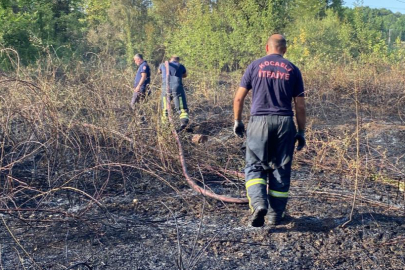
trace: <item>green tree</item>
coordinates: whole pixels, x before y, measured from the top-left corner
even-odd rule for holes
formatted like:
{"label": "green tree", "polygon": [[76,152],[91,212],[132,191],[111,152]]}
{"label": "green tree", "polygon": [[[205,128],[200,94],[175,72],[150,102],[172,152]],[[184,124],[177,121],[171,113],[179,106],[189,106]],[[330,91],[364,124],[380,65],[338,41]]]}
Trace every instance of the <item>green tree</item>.
{"label": "green tree", "polygon": [[334,63],[343,62],[349,59],[352,59],[353,53],[353,49],[356,44],[352,42],[354,30],[352,26],[340,21],[338,13],[328,10],[324,18],[320,19],[303,17],[302,19],[296,21],[296,23],[299,27],[290,26],[288,37],[289,45],[287,53],[287,57],[301,66],[313,66],[326,63]]}
{"label": "green tree", "polygon": [[[127,64],[131,64],[133,56],[135,52],[141,52],[145,51],[145,27],[148,22],[148,9],[150,5],[150,1],[144,0],[125,0],[111,1],[101,0],[101,2],[106,8],[106,10],[93,8],[91,15],[88,19],[89,29],[87,38],[89,42],[96,51],[108,55],[114,55],[124,58]],[[96,6],[97,0],[92,0],[88,7]]]}
{"label": "green tree", "polygon": [[341,15],[342,9],[342,0],[293,0],[291,7],[291,14],[294,19],[299,19],[303,17],[312,18],[320,18],[326,16],[326,10],[330,9],[334,10],[339,15]]}
{"label": "green tree", "polygon": [[263,55],[265,43],[269,35],[274,32],[278,32],[282,33],[285,25],[286,24],[288,1],[274,0],[264,2],[255,0],[226,0],[218,2],[214,4],[209,1],[197,0],[190,0],[181,12],[178,31],[176,31],[166,40],[166,44],[168,51],[184,55],[191,65],[204,69],[227,70],[233,70],[242,67],[255,58]]}
{"label": "green tree", "polygon": [[69,58],[76,51],[82,48],[83,44],[81,41],[83,36],[82,27],[80,20],[84,15],[81,8],[82,4],[82,0],[60,0],[50,1],[16,0],[2,0],[0,7],[0,23],[2,27],[0,31],[0,40],[5,47],[12,47],[18,51],[23,64],[33,63],[45,53]]}

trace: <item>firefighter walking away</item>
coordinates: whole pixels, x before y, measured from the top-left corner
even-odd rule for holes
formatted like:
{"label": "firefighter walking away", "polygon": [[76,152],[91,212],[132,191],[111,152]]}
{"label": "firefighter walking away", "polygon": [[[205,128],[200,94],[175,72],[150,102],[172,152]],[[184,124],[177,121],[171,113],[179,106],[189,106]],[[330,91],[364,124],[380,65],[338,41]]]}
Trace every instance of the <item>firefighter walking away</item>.
{"label": "firefighter walking away", "polygon": [[[242,119],[244,100],[250,90],[252,94],[252,102],[247,132],[246,149],[245,184],[251,212],[250,225],[257,227],[264,226],[266,214],[269,224],[278,225],[284,216],[289,194],[291,170],[295,142],[298,141],[297,150],[301,150],[305,145],[305,130],[306,118],[303,80],[299,68],[283,57],[287,50],[286,41],[282,35],[276,34],[269,37],[266,46],[266,56],[252,62],[247,68],[243,76],[238,90],[234,99],[234,133],[240,137],[244,137],[245,129]],[[298,128],[298,133],[294,123],[292,103],[294,103]]]}

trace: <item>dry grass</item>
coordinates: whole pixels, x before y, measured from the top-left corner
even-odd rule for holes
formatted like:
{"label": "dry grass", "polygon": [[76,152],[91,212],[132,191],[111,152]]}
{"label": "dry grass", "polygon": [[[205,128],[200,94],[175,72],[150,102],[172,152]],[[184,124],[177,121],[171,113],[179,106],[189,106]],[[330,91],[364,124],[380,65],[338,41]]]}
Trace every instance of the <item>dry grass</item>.
{"label": "dry grass", "polygon": [[[130,110],[128,105],[131,95],[132,70],[118,70],[112,58],[101,60],[96,57],[89,63],[76,63],[67,67],[50,60],[40,68],[34,69],[18,68],[15,74],[0,74],[0,89],[1,199],[1,211],[17,211],[22,219],[30,220],[20,211],[30,209],[49,209],[48,205],[55,199],[56,194],[75,195],[72,204],[81,203],[86,205],[85,210],[96,204],[115,187],[117,193],[130,191],[134,182],[149,184],[155,179],[177,192],[183,185],[177,149],[168,129],[160,126],[160,106],[159,79],[153,79],[153,94],[134,111]],[[312,174],[339,175],[344,188],[357,190],[370,185],[388,184],[400,188],[404,181],[404,172],[402,168],[405,163],[403,152],[390,148],[396,145],[378,141],[383,135],[372,128],[380,125],[394,133],[399,149],[404,149],[403,139],[405,94],[405,71],[399,67],[390,66],[382,68],[377,66],[361,67],[353,66],[304,71],[308,98],[308,149],[297,154],[295,168],[308,167]],[[231,183],[236,195],[244,194],[243,180],[229,181],[226,175],[219,174],[215,168],[238,171],[244,167],[243,156],[240,151],[241,141],[233,136],[231,129],[232,121],[232,99],[240,78],[240,74],[211,77],[207,74],[196,73],[186,81],[190,111],[195,132],[211,136],[209,142],[203,146],[190,144],[190,134],[182,134],[192,178],[203,181],[198,167],[202,167],[208,180]],[[354,187],[354,179],[358,179],[358,184]]]}
{"label": "dry grass", "polygon": [[[405,129],[405,123],[404,119],[405,111],[404,101],[405,97],[405,73],[403,68],[396,66],[375,66],[359,67],[354,65],[330,69],[328,73],[314,70],[308,71],[305,75],[309,96],[308,101],[310,125],[308,135],[310,143],[305,153],[298,153],[298,161],[311,165],[311,173],[321,173],[328,177],[339,174],[342,187],[348,190],[354,190],[354,194],[361,193],[362,189],[371,188],[379,191],[389,197],[396,197],[403,205],[405,173],[403,169],[405,162],[404,147]],[[387,185],[393,187],[391,190]]]}

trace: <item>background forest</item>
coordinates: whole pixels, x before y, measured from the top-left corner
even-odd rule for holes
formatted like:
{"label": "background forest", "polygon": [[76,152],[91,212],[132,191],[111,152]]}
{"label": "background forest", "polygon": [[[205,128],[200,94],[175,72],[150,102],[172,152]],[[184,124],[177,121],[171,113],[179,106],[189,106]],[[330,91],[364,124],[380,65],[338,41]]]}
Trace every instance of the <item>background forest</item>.
{"label": "background forest", "polygon": [[[263,55],[263,45],[269,34],[277,32],[285,34],[289,42],[288,58],[300,66],[346,63],[352,61],[375,61],[387,63],[401,62],[405,56],[403,44],[405,37],[405,14],[393,13],[386,9],[374,9],[360,6],[353,8],[342,7],[342,0],[220,0],[216,1],[204,0],[64,0],[43,1],[22,0],[0,0],[0,48],[12,48],[17,51],[22,65],[34,65],[40,63],[45,55],[50,55],[66,63],[74,61],[86,61],[90,56],[89,52],[96,53],[100,58],[111,56],[121,68],[131,64],[133,53],[143,53],[150,62],[157,66],[162,60],[164,55],[179,54],[190,68],[229,71],[243,69],[251,60]],[[5,70],[12,68],[8,56],[1,52],[0,67]]]}

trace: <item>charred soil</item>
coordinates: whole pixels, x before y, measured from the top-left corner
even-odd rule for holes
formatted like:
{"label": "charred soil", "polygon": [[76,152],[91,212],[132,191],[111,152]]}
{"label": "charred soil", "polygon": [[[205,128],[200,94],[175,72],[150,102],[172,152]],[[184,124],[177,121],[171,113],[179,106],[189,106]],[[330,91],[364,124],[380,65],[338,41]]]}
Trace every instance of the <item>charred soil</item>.
{"label": "charred soil", "polygon": [[[0,269],[211,269],[405,269],[405,222],[404,167],[405,135],[403,106],[375,114],[361,107],[356,113],[356,93],[332,93],[326,98],[315,94],[316,83],[309,83],[307,147],[295,155],[291,191],[286,218],[280,225],[255,228],[247,226],[249,214],[247,205],[224,203],[198,194],[186,184],[178,158],[178,150],[169,129],[159,125],[158,98],[148,100],[134,112],[125,107],[126,102],[111,85],[103,86],[103,96],[111,96],[110,102],[99,102],[95,84],[78,84],[77,92],[69,92],[79,103],[74,111],[69,103],[75,99],[55,89],[46,91],[40,86],[7,78],[9,84],[0,86],[10,96],[8,102],[2,101],[1,146]],[[232,109],[228,101],[233,92],[216,89],[210,100],[204,100],[196,86],[189,85],[191,123],[189,129],[180,133],[190,175],[201,186],[217,193],[245,197],[243,180],[237,173],[243,170],[243,140],[235,137],[231,129]],[[205,135],[207,139],[198,143],[192,140],[193,133]],[[24,108],[15,109],[20,100],[26,98]],[[111,83],[106,71],[105,84]],[[52,98],[64,101],[53,104]],[[366,99],[357,103],[370,104]],[[340,99],[348,95],[353,99]]]}

